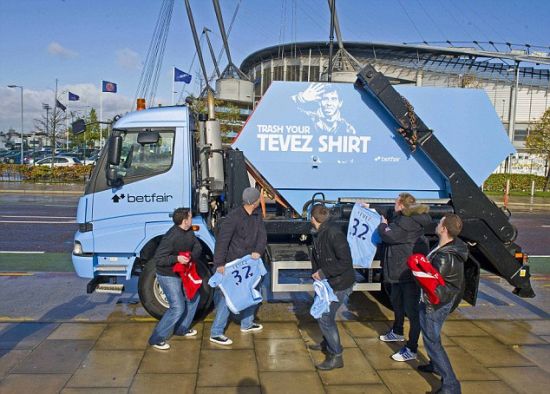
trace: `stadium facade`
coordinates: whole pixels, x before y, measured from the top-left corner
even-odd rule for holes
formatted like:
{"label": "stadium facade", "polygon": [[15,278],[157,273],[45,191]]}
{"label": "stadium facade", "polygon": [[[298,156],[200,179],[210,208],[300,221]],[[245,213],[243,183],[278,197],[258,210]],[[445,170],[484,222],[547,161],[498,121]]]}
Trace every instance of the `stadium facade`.
{"label": "stadium facade", "polygon": [[[511,172],[544,175],[549,164],[543,159],[529,153],[525,146],[525,141],[534,124],[550,106],[550,65],[536,65],[537,53],[533,55],[522,51],[511,51],[501,58],[489,57],[487,52],[468,47],[444,47],[424,45],[404,45],[363,42],[345,42],[339,51],[336,45],[333,61],[333,81],[354,82],[358,65],[369,62],[388,77],[393,84],[412,84],[418,86],[476,88],[485,90],[518,152],[511,160]],[[244,59],[240,68],[255,84],[255,101],[259,100],[273,81],[306,81],[313,82],[326,80],[329,58],[329,46],[327,42],[301,42],[274,46],[258,50]],[[516,72],[517,76],[517,103],[513,131],[509,128],[511,115],[514,111],[512,104]],[[541,59],[549,60],[548,53],[542,53]],[[524,63],[535,67],[523,67]],[[504,171],[503,165],[496,171]],[[519,64],[518,70],[514,67]]]}

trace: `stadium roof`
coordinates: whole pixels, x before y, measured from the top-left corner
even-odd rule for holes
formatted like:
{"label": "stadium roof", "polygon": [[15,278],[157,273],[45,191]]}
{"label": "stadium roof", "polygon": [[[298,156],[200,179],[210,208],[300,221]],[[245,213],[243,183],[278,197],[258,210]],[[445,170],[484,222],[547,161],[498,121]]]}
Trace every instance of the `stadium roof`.
{"label": "stadium roof", "polygon": [[[496,47],[494,51],[471,47],[447,47],[411,44],[400,44],[365,42],[344,42],[344,48],[359,61],[365,62],[377,60],[407,68],[421,68],[428,71],[451,74],[475,75],[480,78],[508,82],[514,81],[514,66],[517,61],[520,65],[519,84],[548,88],[550,84],[550,55],[546,52],[531,52],[524,50],[499,51]],[[244,59],[241,65],[241,69],[246,72],[249,68],[262,61],[274,58],[308,56],[311,48],[313,56],[318,55],[328,56],[329,48],[329,42],[300,42],[268,47],[254,52]],[[520,66],[523,62],[527,66]]]}

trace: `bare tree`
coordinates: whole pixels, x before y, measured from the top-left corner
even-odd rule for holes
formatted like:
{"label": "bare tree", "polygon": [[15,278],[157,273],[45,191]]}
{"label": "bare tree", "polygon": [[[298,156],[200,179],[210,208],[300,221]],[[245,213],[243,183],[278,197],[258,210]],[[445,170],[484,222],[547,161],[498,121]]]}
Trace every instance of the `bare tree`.
{"label": "bare tree", "polygon": [[34,119],[35,128],[39,131],[43,132],[49,135],[50,137],[53,152],[55,153],[56,144],[57,136],[56,134],[60,132],[66,132],[65,127],[67,119],[67,115],[63,111],[59,110],[52,110],[47,119],[45,113],[39,118]]}

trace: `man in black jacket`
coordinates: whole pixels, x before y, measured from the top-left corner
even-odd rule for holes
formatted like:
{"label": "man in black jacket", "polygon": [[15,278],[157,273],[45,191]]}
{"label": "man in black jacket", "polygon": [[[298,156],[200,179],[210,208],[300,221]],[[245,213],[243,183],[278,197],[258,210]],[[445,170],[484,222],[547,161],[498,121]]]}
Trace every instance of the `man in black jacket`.
{"label": "man in black jacket", "polygon": [[[172,217],[174,224],[163,237],[155,253],[153,260],[156,265],[157,277],[158,282],[168,301],[169,307],[155,328],[149,340],[149,344],[160,350],[167,350],[171,347],[166,341],[171,335],[192,336],[197,335],[197,330],[190,329],[200,298],[200,292],[198,292],[193,299],[188,299],[183,288],[181,279],[172,269],[175,264],[188,264],[191,260],[196,261],[200,258],[202,251],[201,245],[191,229],[192,217],[190,209],[186,208],[177,208],[174,212]],[[191,252],[191,258],[179,255],[180,252]]]}
{"label": "man in black jacket", "polygon": [[407,265],[407,259],[413,252],[427,254],[428,250],[427,242],[423,236],[425,227],[431,223],[431,219],[428,213],[428,207],[417,203],[415,198],[410,193],[401,193],[396,199],[394,208],[395,215],[389,224],[383,216],[382,221],[378,228],[383,244],[384,251],[382,259],[384,285],[389,294],[395,317],[392,329],[385,334],[380,336],[380,340],[387,342],[399,342],[404,341],[404,317],[408,317],[410,324],[409,337],[405,346],[391,357],[396,361],[409,361],[417,358],[418,341],[420,334],[419,309],[420,289]]}
{"label": "man in black jacket", "polygon": [[[260,193],[257,189],[249,187],[244,190],[242,195],[243,205],[230,212],[225,219],[217,236],[214,257],[214,264],[218,272],[224,273],[225,264],[250,254],[253,259],[259,259],[264,252],[267,244],[267,236],[260,209]],[[234,342],[223,334],[230,315],[225,298],[220,290],[216,288],[215,295],[216,315],[211,330],[210,341],[222,345],[230,345]],[[263,329],[262,325],[254,322],[254,317],[256,306],[255,305],[240,312],[241,322],[241,332],[255,332]]]}
{"label": "man in black jacket", "polygon": [[435,291],[440,300],[439,304],[431,304],[427,296],[423,295],[420,305],[420,321],[424,344],[430,360],[430,364],[418,366],[418,369],[423,372],[432,372],[441,376],[442,385],[437,393],[460,394],[461,390],[460,384],[455,375],[447,355],[441,343],[441,332],[443,324],[455,303],[462,295],[464,283],[464,263],[468,257],[468,247],[458,236],[462,229],[462,221],[458,215],[452,214],[446,214],[440,221],[436,229],[439,240],[438,246],[428,254],[428,258],[434,267],[438,270],[445,281],[445,286],[438,286]]}
{"label": "man in black jacket", "polygon": [[330,220],[330,212],[324,205],[314,205],[311,212],[311,221],[315,231],[313,235],[312,265],[313,271],[312,277],[316,280],[327,279],[339,302],[331,302],[329,312],[325,313],[317,320],[323,336],[323,341],[319,344],[313,344],[308,347],[312,350],[321,350],[326,353],[326,359],[315,367],[321,370],[330,370],[343,367],[342,348],[335,318],[337,311],[342,304],[346,304],[352,291],[355,280],[355,273],[353,268],[350,248],[345,235],[338,226]]}

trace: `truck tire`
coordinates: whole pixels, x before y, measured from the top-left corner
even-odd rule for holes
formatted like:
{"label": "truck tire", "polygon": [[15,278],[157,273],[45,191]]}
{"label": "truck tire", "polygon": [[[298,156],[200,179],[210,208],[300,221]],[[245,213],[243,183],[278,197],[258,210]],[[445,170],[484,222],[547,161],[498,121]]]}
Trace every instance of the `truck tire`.
{"label": "truck tire", "polygon": [[[138,284],[138,292],[140,300],[145,310],[152,316],[160,320],[169,306],[162,290],[158,283],[156,276],[156,269],[155,264],[150,261],[145,264],[144,268],[139,277]],[[197,264],[197,270],[203,281],[200,291],[200,302],[195,316],[195,320],[201,319],[209,312],[212,305],[213,295],[213,289],[208,285],[208,281],[211,276],[211,273],[206,263],[199,261]]]}

